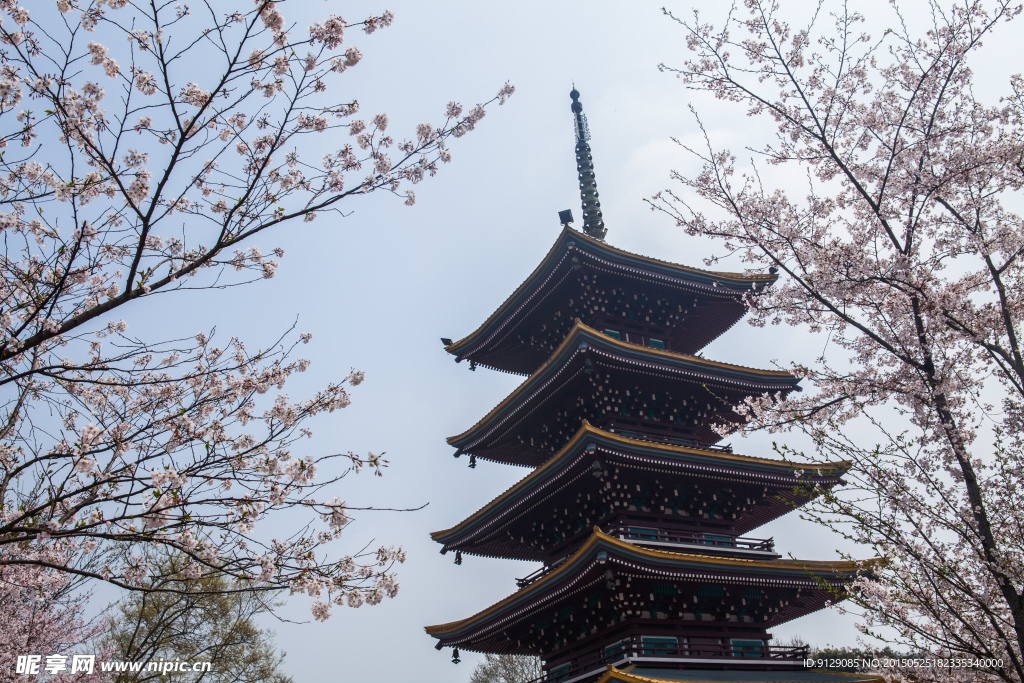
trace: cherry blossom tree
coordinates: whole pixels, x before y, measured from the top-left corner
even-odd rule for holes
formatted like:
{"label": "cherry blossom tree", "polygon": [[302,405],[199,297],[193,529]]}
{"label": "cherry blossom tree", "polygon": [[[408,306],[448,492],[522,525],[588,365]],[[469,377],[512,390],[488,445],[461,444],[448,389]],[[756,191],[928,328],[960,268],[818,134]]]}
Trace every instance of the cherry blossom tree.
{"label": "cherry blossom tree", "polygon": [[[144,683],[168,680],[168,673],[149,670],[150,663],[164,661],[211,662],[211,671],[173,672],[169,674],[176,683],[294,683],[293,679],[282,671],[285,654],[277,649],[272,631],[259,628],[258,619],[273,607],[272,596],[252,591],[230,592],[224,575],[214,575],[186,581],[189,591],[182,593],[131,591],[111,609],[109,627],[98,646],[109,652],[108,659],[141,664],[140,670],[120,672],[116,676],[115,683]],[[179,557],[169,557],[161,569],[168,575],[178,566]]]}
{"label": "cherry blossom tree", "polygon": [[712,236],[753,268],[780,271],[779,283],[749,300],[754,325],[786,323],[827,335],[827,354],[793,371],[808,377],[811,390],[784,402],[765,396],[741,407],[750,428],[800,429],[812,437],[819,458],[853,460],[848,487],[824,494],[810,514],[886,560],[871,578],[858,581],[856,597],[865,633],[889,640],[900,650],[981,662],[981,668],[939,667],[884,672],[895,680],[1024,680],[1024,362],[1020,342],[1024,297],[1024,224],[1019,211],[1024,171],[1024,83],[1019,76],[1004,84],[1004,97],[985,103],[975,94],[971,65],[984,40],[1019,16],[1022,7],[1010,2],[926,2],[909,10],[893,4],[889,28],[870,36],[863,16],[845,4],[820,4],[805,28],[792,29],[773,0],[747,0],[717,23],[668,13],[685,34],[690,56],[678,66],[661,65],[690,88],[707,92],[777,126],[777,136],[744,164],[706,138],[707,146],[690,149],[703,166],[696,176],[673,175],[681,185],[653,197],[651,207],[671,215],[688,234]]}
{"label": "cherry blossom tree", "polygon": [[[48,681],[67,683],[81,679],[82,671],[72,672],[74,650],[93,641],[107,627],[103,619],[89,623],[84,617],[85,595],[74,595],[75,577],[71,574],[39,565],[13,564],[0,563],[0,635],[0,680],[17,680],[15,673],[19,656],[35,655],[41,658],[57,655],[57,661],[42,659],[38,663],[41,672],[48,663],[52,668]],[[111,674],[103,672],[94,659],[91,680],[100,683],[108,683],[114,679]],[[44,559],[49,562],[66,563],[72,558],[52,556],[52,547],[43,553],[51,553],[49,557],[41,557],[37,554],[22,554],[22,559]],[[4,546],[0,551],[0,558],[6,559],[12,547]],[[107,650],[89,651],[84,654],[106,656]]]}
{"label": "cherry blossom tree", "polygon": [[[298,401],[280,393],[289,378],[310,365],[294,353],[311,338],[291,331],[255,353],[236,337],[219,340],[209,331],[183,329],[176,339],[151,341],[129,333],[130,315],[165,302],[152,296],[241,285],[274,276],[282,250],[262,251],[253,238],[281,226],[340,216],[340,204],[374,192],[392,193],[409,205],[416,199],[412,187],[450,161],[449,142],[475,129],[489,103],[503,103],[514,89],[508,83],[491,101],[467,109],[452,101],[436,120],[395,139],[384,112],[361,118],[359,101],[334,95],[362,55],[349,36],[373,33],[393,23],[390,11],[352,23],[334,15],[305,28],[288,22],[283,2],[195,3],[66,0],[32,3],[29,11],[10,0],[0,0],[0,217],[4,243],[0,263],[0,388],[0,566],[41,567],[100,580],[131,590],[185,591],[183,582],[217,574],[271,591],[285,589],[314,597],[313,616],[325,620],[333,604],[375,604],[399,590],[391,566],[405,559],[402,549],[384,546],[342,555],[329,546],[350,522],[353,508],[332,494],[340,478],[367,469],[379,475],[388,462],[376,454],[340,453],[319,459],[302,453],[310,417],[344,408],[364,375],[357,371]],[[298,525],[285,537],[271,537],[264,522],[283,514]],[[188,559],[183,569],[163,577],[161,558],[180,554]]]}
{"label": "cherry blossom tree", "polygon": [[543,671],[540,658],[535,656],[507,655],[496,655],[487,653],[484,658],[473,671],[469,683],[529,683],[543,676]]}

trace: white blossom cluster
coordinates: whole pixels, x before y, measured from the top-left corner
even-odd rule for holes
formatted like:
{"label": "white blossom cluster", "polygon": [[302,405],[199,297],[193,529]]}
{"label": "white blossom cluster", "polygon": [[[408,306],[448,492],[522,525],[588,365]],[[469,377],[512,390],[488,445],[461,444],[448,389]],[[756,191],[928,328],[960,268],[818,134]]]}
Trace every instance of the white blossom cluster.
{"label": "white blossom cluster", "polygon": [[[278,2],[245,0],[236,12],[212,2],[195,14],[185,5],[130,3],[125,0],[60,0],[26,6],[0,0],[0,121],[0,230],[5,234],[0,285],[0,359],[5,410],[0,441],[0,547],[89,554],[117,550],[112,561],[82,574],[140,591],[154,584],[158,550],[184,553],[188,577],[217,573],[347,605],[374,604],[399,590],[390,568],[406,558],[401,550],[385,548],[338,560],[330,547],[352,520],[352,508],[334,495],[343,477],[367,468],[379,475],[388,463],[380,454],[341,453],[320,459],[300,452],[310,418],[350,405],[349,389],[365,379],[357,370],[308,397],[294,400],[282,392],[289,378],[310,368],[309,361],[291,355],[312,337],[287,335],[254,354],[237,338],[215,345],[215,335],[186,330],[173,341],[150,342],[132,335],[118,308],[159,293],[228,287],[273,278],[285,252],[256,246],[255,237],[293,219],[298,225],[338,211],[338,202],[375,191],[390,192],[412,205],[415,186],[452,159],[447,142],[475,128],[490,102],[502,103],[514,92],[511,84],[463,117],[461,105],[450,103],[441,125],[419,124],[407,139],[397,139],[390,117],[383,112],[359,121],[357,99],[331,100],[346,72],[361,65],[362,51],[348,42],[355,28],[365,37],[392,24],[390,11],[352,23],[333,15],[301,32],[289,23]],[[306,511],[310,527],[285,540],[264,537],[265,519],[287,509]],[[175,63],[226,64],[182,76]],[[323,150],[341,131],[351,143]],[[326,608],[318,601],[313,613],[322,619]]]}
{"label": "white blossom cluster", "polygon": [[[749,0],[725,26],[668,14],[683,31],[690,54],[681,67],[662,66],[686,84],[769,120],[778,133],[749,164],[716,147],[706,130],[706,150],[692,150],[701,165],[695,176],[673,174],[682,187],[662,192],[650,202],[691,235],[711,236],[755,270],[778,272],[779,281],[745,298],[755,325],[787,323],[820,334],[825,352],[792,368],[808,380],[803,393],[780,402],[767,395],[736,407],[749,428],[798,429],[810,437],[818,461],[849,468],[844,488],[822,492],[806,513],[883,560],[853,587],[864,633],[909,652],[966,661],[1002,661],[1004,668],[927,667],[879,672],[892,681],[1024,681],[1024,346],[1024,220],[1020,212],[1024,139],[1024,80],[1010,77],[1002,97],[985,103],[975,92],[971,66],[981,45],[1009,22],[1019,22],[1022,6],[1009,2],[947,4],[925,2],[927,30],[917,33],[895,5],[886,32],[872,36],[857,9],[837,3],[820,9],[821,22],[797,29],[779,19],[777,2]],[[777,179],[806,177],[808,189],[794,192]],[[784,445],[775,446],[786,457],[806,455]],[[770,176],[758,167],[763,161],[776,169]]]}

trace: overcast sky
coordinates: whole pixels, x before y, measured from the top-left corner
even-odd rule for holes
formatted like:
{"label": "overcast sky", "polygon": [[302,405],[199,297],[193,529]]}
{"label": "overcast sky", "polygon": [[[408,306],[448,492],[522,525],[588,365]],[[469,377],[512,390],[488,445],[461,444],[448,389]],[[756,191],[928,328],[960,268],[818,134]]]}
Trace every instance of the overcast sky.
{"label": "overcast sky", "polygon": [[[676,79],[657,70],[658,62],[680,63],[686,55],[683,34],[660,11],[661,2],[525,1],[514,3],[388,1],[396,17],[393,27],[370,36],[348,34],[365,58],[341,80],[366,116],[387,111],[396,137],[406,137],[420,121],[438,122],[450,98],[469,104],[488,99],[509,79],[518,90],[504,107],[493,107],[475,132],[456,142],[453,162],[419,187],[414,208],[383,194],[345,204],[347,217],[291,226],[257,240],[262,249],[283,245],[287,253],[274,280],[235,290],[179,301],[187,335],[216,323],[219,334],[239,335],[254,348],[271,341],[298,316],[300,330],[314,332],[314,341],[301,351],[314,362],[310,372],[287,387],[292,399],[358,367],[368,380],[353,391],[354,405],[313,424],[316,452],[386,450],[392,465],[381,480],[364,474],[331,491],[353,505],[428,506],[417,513],[362,513],[347,533],[346,551],[368,542],[402,545],[408,550],[399,596],[376,607],[338,608],[326,624],[310,621],[308,598],[295,596],[281,614],[294,622],[269,622],[287,656],[285,670],[302,683],[333,681],[451,683],[468,680],[478,655],[464,652],[462,665],[450,664],[450,651],[437,652],[422,627],[466,617],[515,591],[514,577],[530,574],[536,565],[469,557],[458,567],[429,538],[429,532],[453,526],[528,472],[483,461],[471,471],[465,458],[455,460],[444,438],[468,428],[521,382],[520,378],[484,370],[472,372],[443,352],[439,337],[461,338],[479,325],[538,264],[559,233],[558,210],[569,208],[580,218],[569,93],[574,80],[589,120],[598,184],[610,245],[697,267],[714,245],[688,238],[665,217],[651,212],[641,200],[668,186],[670,169],[693,173],[695,164],[670,138],[694,139],[696,127],[686,105],[696,104],[716,145],[736,149],[768,140],[772,129],[714,100],[684,90]],[[814,360],[825,341],[789,328],[754,329],[742,322],[705,351],[706,357],[753,366]],[[754,532],[755,537],[775,536],[779,550],[806,559],[834,559],[839,540],[792,514]],[[853,644],[852,618],[827,610],[774,630],[776,638],[799,634],[814,644]],[[306,1],[310,18],[338,12],[351,22],[385,9],[380,3]],[[735,442],[736,452],[770,456],[770,437]],[[172,315],[140,312],[132,326],[161,328]],[[799,15],[799,5],[786,0],[787,10]],[[998,69],[988,77],[1006,83]],[[719,269],[743,269],[736,261]]]}

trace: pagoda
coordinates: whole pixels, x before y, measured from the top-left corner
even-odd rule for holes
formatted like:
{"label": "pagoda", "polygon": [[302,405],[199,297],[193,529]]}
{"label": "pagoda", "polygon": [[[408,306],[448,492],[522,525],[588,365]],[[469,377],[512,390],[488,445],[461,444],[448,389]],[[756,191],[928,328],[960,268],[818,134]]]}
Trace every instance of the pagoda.
{"label": "pagoda", "polygon": [[532,468],[527,476],[459,524],[431,535],[460,565],[464,554],[539,562],[540,568],[517,581],[517,592],[467,619],[426,628],[439,649],[452,646],[455,662],[461,650],[542,657],[543,683],[695,681],[878,681],[876,677],[805,669],[806,648],[772,645],[770,629],[842,599],[860,563],[783,560],[771,540],[746,536],[841,482],[850,462],[800,467],[789,462],[734,453],[715,428],[742,419],[732,408],[750,397],[798,392],[798,379],[788,372],[752,368],[701,358],[700,351],[745,315],[745,301],[776,281],[775,273],[749,275],[701,270],[632,254],[606,244],[587,126],[577,90],[571,93],[583,214],[582,233],[570,228],[571,214],[561,211],[563,230],[543,261],[517,290],[475,331],[460,341],[442,340],[456,361],[527,376],[523,383],[469,429],[448,439],[458,456]]}

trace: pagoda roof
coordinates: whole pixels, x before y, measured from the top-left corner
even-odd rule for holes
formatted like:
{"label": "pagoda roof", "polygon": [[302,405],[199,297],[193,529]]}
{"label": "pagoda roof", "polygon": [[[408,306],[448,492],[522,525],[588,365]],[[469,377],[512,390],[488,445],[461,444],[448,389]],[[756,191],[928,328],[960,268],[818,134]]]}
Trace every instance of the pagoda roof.
{"label": "pagoda roof", "polygon": [[456,360],[470,359],[489,367],[519,374],[528,374],[544,360],[545,350],[525,348],[517,335],[540,328],[547,319],[543,309],[554,301],[561,308],[566,304],[553,294],[580,269],[639,283],[672,299],[691,300],[695,297],[706,304],[686,318],[685,326],[675,334],[675,349],[695,353],[733,326],[747,312],[742,298],[748,293],[772,284],[779,277],[774,274],[746,274],[703,270],[638,255],[611,246],[599,240],[565,227],[544,259],[530,275],[479,328],[462,339],[446,346],[446,351],[456,356]]}
{"label": "pagoda roof", "polygon": [[744,534],[802,505],[826,489],[840,482],[840,477],[852,466],[849,461],[815,464],[760,458],[726,452],[641,440],[605,431],[584,422],[579,431],[557,454],[476,512],[452,528],[431,533],[432,539],[444,545],[444,549],[486,556],[544,561],[544,552],[509,538],[508,529],[537,511],[544,503],[565,495],[565,490],[582,479],[581,487],[596,490],[605,484],[589,476],[593,463],[598,461],[606,468],[613,462],[624,467],[642,468],[649,477],[651,470],[679,478],[698,478],[760,486],[773,490],[746,513],[730,521],[737,534]]}
{"label": "pagoda roof", "polygon": [[557,607],[572,597],[601,584],[606,571],[640,573],[660,582],[800,589],[811,595],[798,606],[790,606],[776,611],[766,626],[772,627],[822,608],[836,597],[835,593],[879,560],[851,561],[757,560],[655,550],[637,546],[610,536],[595,528],[591,536],[573,555],[557,568],[503,600],[468,618],[425,628],[426,633],[440,640],[437,647],[458,646],[468,650],[527,654],[510,645],[502,635],[504,631]]}
{"label": "pagoda roof", "polygon": [[754,670],[738,671],[695,669],[682,670],[641,668],[633,666],[621,670],[609,664],[606,671],[595,683],[885,683],[885,679],[878,675],[852,673],[815,669],[810,669],[799,671],[760,671]]}
{"label": "pagoda roof", "polygon": [[[514,428],[535,414],[543,403],[584,373],[589,358],[620,371],[657,378],[660,383],[670,380],[731,394],[736,403],[749,396],[798,390],[799,378],[786,371],[757,369],[654,348],[645,347],[618,340],[585,325],[577,320],[567,336],[542,366],[472,427],[461,434],[449,437],[446,441],[458,449],[457,454],[468,453],[487,459],[528,466],[538,466],[550,457],[551,452],[533,452],[517,443],[498,449]],[[700,426],[702,441],[712,443],[721,439],[706,423]],[[731,411],[717,416],[725,420],[739,421]]]}

